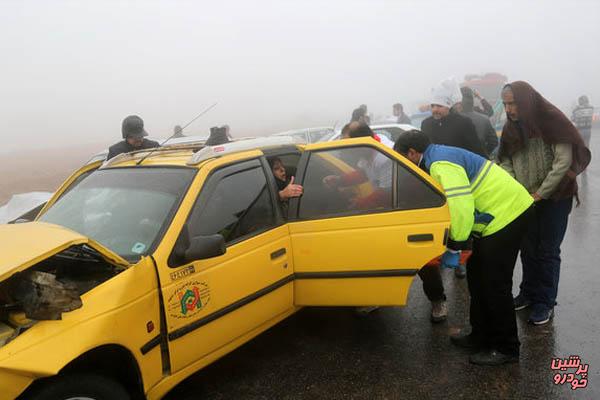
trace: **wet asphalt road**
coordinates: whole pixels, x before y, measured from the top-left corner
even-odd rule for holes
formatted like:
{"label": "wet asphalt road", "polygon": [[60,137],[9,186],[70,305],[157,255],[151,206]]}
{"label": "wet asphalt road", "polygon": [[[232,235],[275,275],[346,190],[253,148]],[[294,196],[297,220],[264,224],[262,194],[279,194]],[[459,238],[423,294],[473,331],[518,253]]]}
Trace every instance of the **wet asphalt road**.
{"label": "wet asphalt road", "polygon": [[[480,367],[469,364],[468,353],[449,344],[448,334],[468,323],[468,293],[465,280],[457,280],[449,270],[443,273],[449,307],[448,322],[434,325],[429,322],[430,305],[422,291],[420,278],[414,279],[407,307],[381,309],[365,318],[356,317],[348,308],[312,308],[303,310],[191,377],[172,391],[167,399],[489,399],[600,399],[600,221],[600,160],[595,159],[580,181],[580,194],[583,204],[572,212],[567,235],[563,245],[561,279],[554,320],[543,326],[535,327],[527,323],[527,310],[517,312],[521,343],[521,363],[498,367]],[[566,358],[571,355],[579,355],[583,363],[589,364],[588,387],[572,391],[567,383],[562,386],[553,384],[552,357]],[[513,291],[515,295],[521,276],[520,263],[515,270]],[[592,137],[598,149],[600,130]]]}

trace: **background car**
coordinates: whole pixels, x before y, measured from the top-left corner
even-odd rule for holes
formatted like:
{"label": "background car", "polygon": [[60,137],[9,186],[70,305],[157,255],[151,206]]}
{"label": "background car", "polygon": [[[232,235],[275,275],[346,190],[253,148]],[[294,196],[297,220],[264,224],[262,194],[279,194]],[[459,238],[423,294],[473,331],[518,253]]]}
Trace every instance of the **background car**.
{"label": "background car", "polygon": [[[418,129],[420,129],[412,125],[406,124],[388,123],[390,124],[376,124],[370,125],[371,128],[376,134],[385,136],[391,141],[395,142],[399,136],[403,133],[407,131]],[[341,135],[341,129],[340,131],[331,136],[326,140],[331,141],[340,139]]]}
{"label": "background car", "polygon": [[293,137],[297,143],[314,143],[319,142],[326,141],[332,136],[336,134],[336,131],[331,127],[315,127],[311,128],[304,128],[277,133],[270,136],[286,136]]}

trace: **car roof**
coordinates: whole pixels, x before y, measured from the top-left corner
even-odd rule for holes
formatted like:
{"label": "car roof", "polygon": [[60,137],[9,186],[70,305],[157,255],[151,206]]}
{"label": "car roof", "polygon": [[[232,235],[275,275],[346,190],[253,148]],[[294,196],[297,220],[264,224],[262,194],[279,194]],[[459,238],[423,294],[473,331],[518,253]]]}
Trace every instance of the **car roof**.
{"label": "car roof", "polygon": [[104,163],[101,168],[108,168],[118,166],[128,166],[137,165],[142,161],[144,165],[187,166],[195,166],[207,160],[227,155],[249,151],[271,149],[279,147],[287,147],[298,144],[294,138],[286,136],[263,137],[236,139],[230,142],[224,144],[212,146],[205,146],[203,141],[172,144],[167,144],[161,147],[152,149],[146,149],[133,152],[120,154]]}
{"label": "car roof", "polygon": [[[160,138],[150,137],[147,139],[155,141],[161,144],[161,147],[170,146],[181,144],[193,144],[204,143],[208,138],[208,136],[192,135],[190,136],[184,136],[176,138]],[[99,161],[107,160],[106,159],[110,150],[106,149],[94,154],[85,164],[86,165]]]}

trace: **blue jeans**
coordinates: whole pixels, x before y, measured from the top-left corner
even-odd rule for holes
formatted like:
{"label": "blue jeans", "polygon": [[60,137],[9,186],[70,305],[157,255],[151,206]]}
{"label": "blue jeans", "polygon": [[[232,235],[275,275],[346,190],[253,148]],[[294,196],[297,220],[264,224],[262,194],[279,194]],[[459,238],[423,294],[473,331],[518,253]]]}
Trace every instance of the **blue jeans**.
{"label": "blue jeans", "polygon": [[556,300],[560,273],[560,247],[566,232],[568,217],[571,211],[573,198],[555,201],[551,200],[541,200],[535,204],[533,217],[521,246],[521,259],[523,267],[523,277],[520,287],[522,295],[535,304],[540,303],[545,305],[549,308],[553,308]]}

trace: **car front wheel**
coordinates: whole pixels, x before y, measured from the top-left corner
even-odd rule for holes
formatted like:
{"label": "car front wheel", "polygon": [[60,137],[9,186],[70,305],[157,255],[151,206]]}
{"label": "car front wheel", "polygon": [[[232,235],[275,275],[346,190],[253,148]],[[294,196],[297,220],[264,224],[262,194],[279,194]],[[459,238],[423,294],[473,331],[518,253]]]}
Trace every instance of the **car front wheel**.
{"label": "car front wheel", "polygon": [[111,379],[101,375],[91,374],[72,374],[53,377],[46,380],[23,399],[34,400],[130,400],[130,396],[121,384]]}

